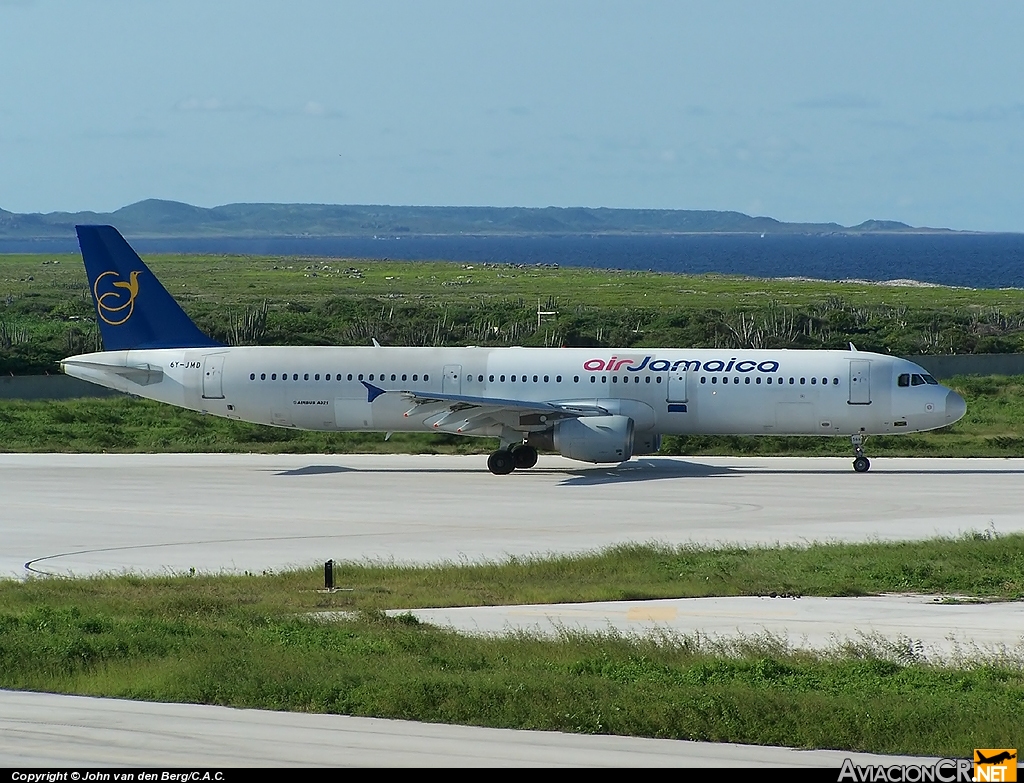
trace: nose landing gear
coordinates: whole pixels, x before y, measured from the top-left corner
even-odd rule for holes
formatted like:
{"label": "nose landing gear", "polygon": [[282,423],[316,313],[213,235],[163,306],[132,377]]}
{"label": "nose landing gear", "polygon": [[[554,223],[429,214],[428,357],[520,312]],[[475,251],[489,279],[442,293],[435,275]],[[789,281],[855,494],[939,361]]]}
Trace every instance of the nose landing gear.
{"label": "nose landing gear", "polygon": [[860,434],[851,436],[851,443],[854,449],[855,454],[855,458],[853,462],[853,467],[856,473],[864,473],[868,471],[870,467],[870,461],[864,454],[863,446],[864,436]]}

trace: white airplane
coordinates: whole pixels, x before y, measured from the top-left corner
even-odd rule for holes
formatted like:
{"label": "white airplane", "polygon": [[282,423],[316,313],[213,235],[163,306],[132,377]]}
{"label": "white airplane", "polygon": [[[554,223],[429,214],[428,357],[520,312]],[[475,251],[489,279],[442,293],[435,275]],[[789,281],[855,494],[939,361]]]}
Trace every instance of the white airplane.
{"label": "white airplane", "polygon": [[954,423],[967,412],[964,399],[906,359],[854,350],[793,350],[420,347],[229,347],[211,340],[196,327],[115,228],[106,225],[76,227],[106,351],[64,358],[63,372],[106,387],[204,413],[260,424],[323,431],[440,432],[499,439],[500,446],[486,461],[494,475],[534,467],[540,449],[590,463],[618,463],[658,452],[664,434],[844,436],[852,440],[855,472],[866,472],[871,467],[862,447],[866,435],[922,432]]}

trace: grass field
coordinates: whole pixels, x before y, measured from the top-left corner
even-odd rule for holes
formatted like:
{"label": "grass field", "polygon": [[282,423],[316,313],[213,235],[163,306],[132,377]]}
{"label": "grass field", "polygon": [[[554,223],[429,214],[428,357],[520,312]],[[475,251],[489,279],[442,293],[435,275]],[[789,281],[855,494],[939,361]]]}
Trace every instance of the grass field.
{"label": "grass field", "polygon": [[[1014,657],[933,666],[883,646],[867,644],[818,653],[794,651],[771,637],[714,643],[688,637],[653,640],[568,633],[553,641],[517,634],[499,638],[469,638],[421,624],[407,615],[384,616],[379,609],[490,603],[518,603],[658,596],[761,594],[769,590],[809,595],[845,595],[887,591],[952,592],[989,598],[1019,599],[1024,591],[1024,536],[977,536],[920,543],[836,545],[775,549],[622,547],[590,556],[425,568],[346,564],[339,567],[337,580],[355,589],[346,593],[318,594],[319,572],[213,577],[51,579],[0,583],[0,687],[146,699],[387,717],[480,725],[962,757],[973,747],[1004,747],[1018,736],[1024,709],[1024,662]],[[327,623],[308,619],[309,611],[351,609],[350,619]]]}
{"label": "grass field", "polygon": [[[724,310],[770,298],[796,306],[811,306],[833,296],[859,307],[891,306],[908,310],[937,307],[987,307],[1024,308],[1024,289],[976,289],[935,286],[909,287],[792,279],[764,279],[719,275],[694,275],[585,268],[499,264],[321,258],[212,255],[154,255],[144,259],[172,294],[189,303],[210,303],[236,306],[257,303],[267,297],[314,306],[333,296],[396,299],[415,298],[453,304],[474,304],[482,299],[526,298],[561,298],[569,304],[588,304],[600,307],[681,307],[700,310],[710,305]],[[89,295],[80,255],[0,254],[0,296],[69,300]]]}

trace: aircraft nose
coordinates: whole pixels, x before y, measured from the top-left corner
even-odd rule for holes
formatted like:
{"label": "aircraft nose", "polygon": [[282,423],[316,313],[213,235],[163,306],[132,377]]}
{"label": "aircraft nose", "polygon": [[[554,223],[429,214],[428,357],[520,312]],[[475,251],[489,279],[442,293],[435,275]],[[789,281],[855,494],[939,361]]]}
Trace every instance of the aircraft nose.
{"label": "aircraft nose", "polygon": [[947,393],[945,404],[945,416],[947,424],[951,424],[964,416],[966,412],[966,403],[963,397],[956,392],[951,390]]}

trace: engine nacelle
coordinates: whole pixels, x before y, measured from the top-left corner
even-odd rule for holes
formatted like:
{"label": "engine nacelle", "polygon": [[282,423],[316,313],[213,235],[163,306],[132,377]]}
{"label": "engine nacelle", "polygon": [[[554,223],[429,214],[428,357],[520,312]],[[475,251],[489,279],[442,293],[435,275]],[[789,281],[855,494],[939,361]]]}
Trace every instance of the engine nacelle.
{"label": "engine nacelle", "polygon": [[634,442],[634,421],[627,416],[615,415],[613,416],[596,416],[567,419],[557,423],[550,436],[553,448],[565,457],[582,461],[596,463],[615,463],[629,460],[633,454]]}

